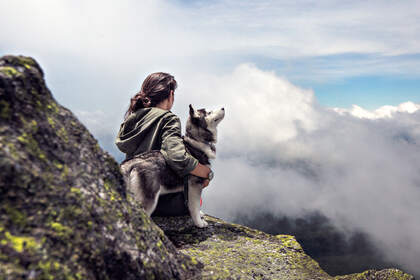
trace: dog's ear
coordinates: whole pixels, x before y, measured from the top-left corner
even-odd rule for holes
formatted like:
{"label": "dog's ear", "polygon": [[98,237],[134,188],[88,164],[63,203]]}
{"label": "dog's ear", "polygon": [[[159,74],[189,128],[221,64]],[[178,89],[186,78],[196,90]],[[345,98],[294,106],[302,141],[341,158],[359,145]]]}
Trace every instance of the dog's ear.
{"label": "dog's ear", "polygon": [[189,104],[189,113],[191,118],[194,118],[195,116],[195,112],[191,104]]}

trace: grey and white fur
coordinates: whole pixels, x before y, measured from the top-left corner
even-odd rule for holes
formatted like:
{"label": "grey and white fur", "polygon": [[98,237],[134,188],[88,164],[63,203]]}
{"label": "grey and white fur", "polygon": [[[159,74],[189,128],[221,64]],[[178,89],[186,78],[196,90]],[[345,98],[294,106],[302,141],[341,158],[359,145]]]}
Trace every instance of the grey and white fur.
{"label": "grey and white fur", "polygon": [[[183,191],[183,179],[178,176],[166,163],[164,158],[159,151],[151,151],[136,156],[121,163],[120,167],[128,189],[134,194],[135,199],[139,201],[145,209],[146,213],[150,216],[155,209],[160,195]],[[188,152],[202,164],[210,167],[210,160],[215,158],[216,152],[215,145],[217,141],[217,126],[224,117],[225,112],[224,108],[214,111],[208,111],[204,109],[196,110],[189,104],[189,116],[186,127],[186,133],[184,137],[184,143]],[[207,226],[207,223],[203,218],[200,208],[200,200],[203,187],[204,178],[190,175],[188,182],[189,186],[188,197],[188,206],[190,214],[195,225],[201,228]]]}

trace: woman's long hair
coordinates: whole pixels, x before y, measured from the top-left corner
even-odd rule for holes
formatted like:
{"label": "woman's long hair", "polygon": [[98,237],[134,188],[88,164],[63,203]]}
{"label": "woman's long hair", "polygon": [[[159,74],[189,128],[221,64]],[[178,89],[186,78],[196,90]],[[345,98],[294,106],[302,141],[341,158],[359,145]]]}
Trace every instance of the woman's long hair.
{"label": "woman's long hair", "polygon": [[177,87],[177,83],[173,76],[167,73],[160,72],[156,72],[151,74],[145,79],[143,83],[140,91],[133,96],[130,100],[129,108],[128,109],[124,116],[125,119],[132,113],[141,108],[154,107],[162,101],[168,98],[171,90],[174,91]]}

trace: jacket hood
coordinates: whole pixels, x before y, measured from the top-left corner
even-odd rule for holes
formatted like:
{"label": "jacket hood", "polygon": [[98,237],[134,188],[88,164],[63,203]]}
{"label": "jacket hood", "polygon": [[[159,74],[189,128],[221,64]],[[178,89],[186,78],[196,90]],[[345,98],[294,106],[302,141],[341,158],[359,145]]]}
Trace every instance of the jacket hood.
{"label": "jacket hood", "polygon": [[134,153],[137,147],[136,143],[137,143],[146,136],[150,129],[154,127],[156,122],[158,122],[165,114],[172,113],[169,111],[154,107],[149,108],[143,108],[136,111],[129,115],[125,121],[121,125],[115,142],[117,146],[123,153],[130,154]]}

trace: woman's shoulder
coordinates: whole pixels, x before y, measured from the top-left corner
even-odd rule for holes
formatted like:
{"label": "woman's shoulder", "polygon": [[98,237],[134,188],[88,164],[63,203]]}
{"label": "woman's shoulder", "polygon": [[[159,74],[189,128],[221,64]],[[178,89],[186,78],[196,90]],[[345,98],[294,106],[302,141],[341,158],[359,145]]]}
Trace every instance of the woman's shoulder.
{"label": "woman's shoulder", "polygon": [[161,118],[165,119],[169,119],[177,117],[175,114],[170,111],[155,107],[150,107],[148,108],[143,108],[139,109],[131,114],[129,118],[135,119],[137,121],[144,119],[143,120],[148,119],[146,120],[157,119],[161,119]]}
{"label": "woman's shoulder", "polygon": [[176,114],[169,110],[160,109],[160,108],[153,107],[155,112],[159,114],[162,114],[162,118],[168,121],[180,121],[179,117]]}

